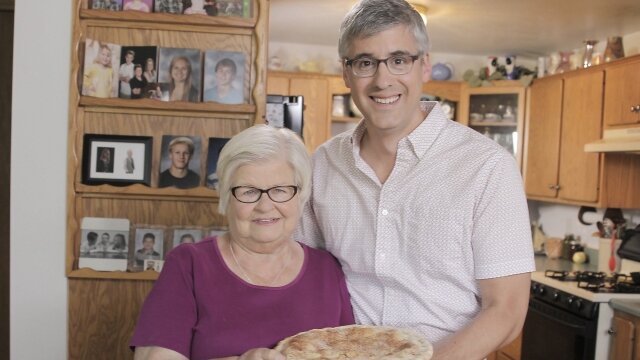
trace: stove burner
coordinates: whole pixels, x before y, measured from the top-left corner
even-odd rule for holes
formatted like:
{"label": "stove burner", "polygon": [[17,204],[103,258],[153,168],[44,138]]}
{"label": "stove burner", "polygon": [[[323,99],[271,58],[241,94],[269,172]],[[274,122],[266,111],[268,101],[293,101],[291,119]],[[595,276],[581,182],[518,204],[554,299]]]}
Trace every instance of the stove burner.
{"label": "stove burner", "polygon": [[583,271],[564,271],[546,270],[544,276],[561,281],[569,281],[577,282],[577,287],[599,293],[640,293],[640,284],[636,284],[630,275],[616,273],[608,274],[603,272]]}

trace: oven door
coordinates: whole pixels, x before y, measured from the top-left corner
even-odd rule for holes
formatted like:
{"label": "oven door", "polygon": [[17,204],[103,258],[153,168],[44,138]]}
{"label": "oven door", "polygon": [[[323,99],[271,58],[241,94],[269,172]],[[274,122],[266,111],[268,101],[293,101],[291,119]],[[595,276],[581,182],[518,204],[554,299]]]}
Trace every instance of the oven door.
{"label": "oven door", "polygon": [[593,319],[584,319],[533,297],[529,301],[529,308],[523,330],[522,355],[522,360],[578,359],[593,360],[595,356],[595,350],[597,330],[597,316]]}

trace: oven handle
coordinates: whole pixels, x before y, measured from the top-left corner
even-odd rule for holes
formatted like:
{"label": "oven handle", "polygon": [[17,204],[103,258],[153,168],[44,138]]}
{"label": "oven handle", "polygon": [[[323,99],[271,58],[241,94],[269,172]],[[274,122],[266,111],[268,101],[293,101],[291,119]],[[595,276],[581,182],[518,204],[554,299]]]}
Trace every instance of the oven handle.
{"label": "oven handle", "polygon": [[[535,307],[529,306],[529,311],[535,312],[537,314],[551,321],[559,323],[563,325],[571,328],[577,330],[577,333],[584,336],[585,330],[584,326],[570,322],[565,321],[565,320],[555,316],[546,313],[542,310]],[[540,303],[544,306],[550,306],[536,299],[532,299],[531,301]]]}

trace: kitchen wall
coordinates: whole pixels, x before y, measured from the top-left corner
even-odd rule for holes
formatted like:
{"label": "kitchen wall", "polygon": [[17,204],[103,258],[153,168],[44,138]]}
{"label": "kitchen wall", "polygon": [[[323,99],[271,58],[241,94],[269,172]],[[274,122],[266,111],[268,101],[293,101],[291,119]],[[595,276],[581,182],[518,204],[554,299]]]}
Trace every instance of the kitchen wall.
{"label": "kitchen wall", "polygon": [[[72,1],[15,1],[12,121],[10,235],[10,359],[67,359],[67,283],[64,271],[65,267],[66,179],[68,104]],[[45,31],[35,31],[41,27]]]}

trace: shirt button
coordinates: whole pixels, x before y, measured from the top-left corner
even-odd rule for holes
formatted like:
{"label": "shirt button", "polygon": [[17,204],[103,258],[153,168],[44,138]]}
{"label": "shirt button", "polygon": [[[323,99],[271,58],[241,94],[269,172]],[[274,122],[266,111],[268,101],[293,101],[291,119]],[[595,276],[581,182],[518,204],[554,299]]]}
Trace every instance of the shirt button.
{"label": "shirt button", "polygon": [[386,215],[385,216],[389,214],[387,213],[389,213],[387,209],[383,209],[382,211],[382,215]]}

